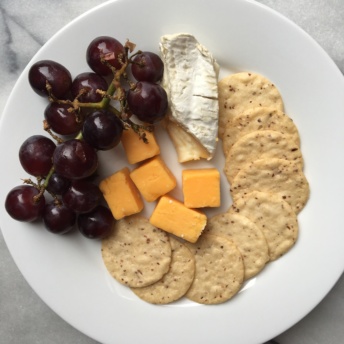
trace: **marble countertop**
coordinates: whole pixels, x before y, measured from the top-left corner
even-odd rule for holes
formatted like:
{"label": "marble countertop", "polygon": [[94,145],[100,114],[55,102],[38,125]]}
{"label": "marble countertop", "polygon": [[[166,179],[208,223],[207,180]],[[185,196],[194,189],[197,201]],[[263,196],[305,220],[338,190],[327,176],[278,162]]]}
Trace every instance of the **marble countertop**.
{"label": "marble countertop", "polygon": [[[100,0],[61,0],[57,1],[49,0],[44,1],[36,0],[1,0],[0,5],[0,73],[1,77],[0,92],[0,115],[3,110],[7,99],[18,77],[31,58],[44,43],[57,31],[73,19],[87,10],[106,1]],[[0,236],[0,342],[6,344],[16,344],[20,343],[33,344],[56,344],[60,343],[87,344],[95,344],[96,342],[73,328],[46,306],[30,287],[24,279],[14,263],[1,234]],[[320,44],[336,63],[344,74],[344,4],[342,0],[257,0],[261,3],[273,8],[293,21],[307,32]],[[343,275],[328,295],[313,311],[297,324],[271,341],[271,343],[288,344],[321,344],[342,343],[344,339],[344,278]]]}

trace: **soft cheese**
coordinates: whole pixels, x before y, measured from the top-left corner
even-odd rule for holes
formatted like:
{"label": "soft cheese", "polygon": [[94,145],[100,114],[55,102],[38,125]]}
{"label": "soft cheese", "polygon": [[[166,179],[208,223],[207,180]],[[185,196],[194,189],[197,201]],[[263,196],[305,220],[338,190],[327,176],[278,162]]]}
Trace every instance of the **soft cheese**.
{"label": "soft cheese", "polygon": [[[163,85],[168,93],[169,99],[170,112],[168,118],[167,128],[171,136],[174,143],[178,145],[178,136],[174,137],[178,130],[175,129],[176,126],[182,129],[190,136],[189,141],[195,141],[190,147],[196,150],[197,154],[186,154],[185,158],[178,153],[180,162],[203,158],[212,159],[217,145],[218,125],[218,113],[219,109],[218,102],[218,66],[212,54],[191,35],[184,33],[161,36],[160,45],[161,56],[164,62],[164,74]],[[171,131],[168,127],[172,127]]]}

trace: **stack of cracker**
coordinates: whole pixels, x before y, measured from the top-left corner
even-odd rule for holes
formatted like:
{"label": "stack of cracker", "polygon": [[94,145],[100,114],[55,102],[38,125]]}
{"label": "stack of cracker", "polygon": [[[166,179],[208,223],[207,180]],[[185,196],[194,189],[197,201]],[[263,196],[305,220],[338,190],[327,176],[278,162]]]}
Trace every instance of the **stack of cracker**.
{"label": "stack of cracker", "polygon": [[[233,203],[226,213],[215,216],[208,221],[206,232],[224,234],[236,242],[238,235],[233,233],[238,220],[237,215],[251,222],[251,227],[256,227],[254,235],[247,236],[245,245],[250,245],[255,248],[244,248],[241,242],[235,244],[241,249],[244,260],[254,260],[253,264],[245,266],[245,277],[249,278],[257,274],[264,267],[267,262],[275,260],[287,252],[296,242],[299,230],[298,226],[297,215],[304,207],[309,197],[309,184],[303,172],[303,159],[300,147],[300,139],[297,127],[289,116],[284,113],[284,103],[279,91],[271,81],[259,74],[244,72],[230,75],[219,81],[219,121],[220,125],[219,135],[222,140],[225,162],[224,171],[230,185],[230,191]],[[266,239],[262,241],[260,234]]]}
{"label": "stack of cracker", "polygon": [[147,302],[155,304],[167,304],[178,300],[184,296],[193,301],[204,304],[215,304],[224,302],[234,296],[240,289],[244,280],[244,266],[242,256],[236,245],[230,240],[222,236],[205,234],[194,244],[183,241],[155,227],[145,218],[139,215],[132,215],[117,221],[112,235],[102,240],[102,257],[105,265],[110,274],[120,283],[129,287],[138,297]]}

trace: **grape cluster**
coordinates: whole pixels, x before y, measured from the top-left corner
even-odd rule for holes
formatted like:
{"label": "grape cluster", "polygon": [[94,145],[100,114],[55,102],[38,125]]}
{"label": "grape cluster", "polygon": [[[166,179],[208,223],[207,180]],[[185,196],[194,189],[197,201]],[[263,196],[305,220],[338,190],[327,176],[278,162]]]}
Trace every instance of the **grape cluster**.
{"label": "grape cluster", "polygon": [[23,142],[19,151],[19,160],[24,170],[36,179],[24,179],[24,183],[11,189],[6,198],[5,207],[9,215],[16,220],[30,222],[42,220],[47,230],[53,233],[60,234],[66,233],[77,227],[82,234],[88,238],[103,238],[110,234],[115,221],[110,210],[105,204],[100,190],[94,179],[99,164],[97,152],[101,150],[109,150],[116,146],[120,141],[123,130],[131,128],[146,142],[144,130],[153,130],[154,125],[164,117],[168,106],[167,94],[160,84],[164,69],[163,63],[159,56],[153,52],[143,51],[134,52],[136,46],[128,40],[124,45],[112,37],[100,36],[91,41],[86,50],[86,59],[91,71],[86,71],[74,77],[66,67],[53,60],[41,60],[32,65],[28,74],[28,80],[31,87],[37,94],[49,100],[44,112],[43,127],[50,137],[42,135],[32,135]]}

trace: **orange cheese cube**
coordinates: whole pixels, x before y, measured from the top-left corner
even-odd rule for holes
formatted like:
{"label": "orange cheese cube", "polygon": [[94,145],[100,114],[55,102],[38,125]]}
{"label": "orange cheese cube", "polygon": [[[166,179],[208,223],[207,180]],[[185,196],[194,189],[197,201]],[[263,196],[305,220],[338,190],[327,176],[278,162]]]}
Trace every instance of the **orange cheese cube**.
{"label": "orange cheese cube", "polygon": [[169,196],[165,195],[160,198],[160,199],[150,218],[150,223],[159,228],[186,240],[192,243],[196,242],[206,225],[207,221],[207,216],[200,211],[188,208],[181,202]]}
{"label": "orange cheese cube", "polygon": [[154,201],[163,195],[167,193],[176,187],[176,179],[159,155],[156,157],[152,158],[135,169],[129,174],[131,178],[142,195],[146,201],[150,202]]}
{"label": "orange cheese cube", "polygon": [[130,170],[126,167],[104,179],[100,182],[99,187],[115,219],[120,219],[126,216],[138,213],[143,209],[143,202],[140,194],[135,185],[132,181],[130,177]]}
{"label": "orange cheese cube", "polygon": [[160,149],[153,132],[145,131],[148,142],[149,143],[145,143],[139,136],[131,127],[130,129],[124,130],[122,134],[121,141],[127,157],[127,159],[130,164],[134,164],[155,156],[160,154]]}
{"label": "orange cheese cube", "polygon": [[184,203],[187,207],[191,208],[212,207],[219,207],[221,202],[220,195],[220,175],[219,171],[215,168],[207,168],[205,169],[191,169],[182,171],[182,186],[184,198]]}

